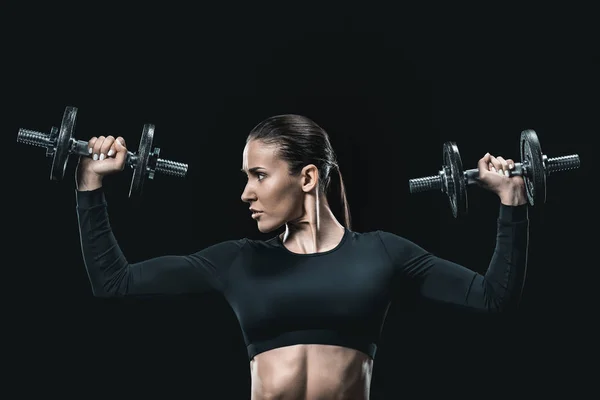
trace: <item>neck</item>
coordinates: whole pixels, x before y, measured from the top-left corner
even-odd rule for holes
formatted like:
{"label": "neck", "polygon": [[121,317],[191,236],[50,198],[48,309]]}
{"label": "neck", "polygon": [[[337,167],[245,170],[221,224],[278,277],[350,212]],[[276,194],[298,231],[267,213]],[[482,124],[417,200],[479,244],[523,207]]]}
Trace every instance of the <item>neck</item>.
{"label": "neck", "polygon": [[325,197],[307,196],[304,206],[303,217],[287,223],[285,232],[280,235],[281,240],[288,248],[292,248],[297,252],[306,254],[326,251],[338,245],[344,233],[344,227],[336,218],[330,208]]}

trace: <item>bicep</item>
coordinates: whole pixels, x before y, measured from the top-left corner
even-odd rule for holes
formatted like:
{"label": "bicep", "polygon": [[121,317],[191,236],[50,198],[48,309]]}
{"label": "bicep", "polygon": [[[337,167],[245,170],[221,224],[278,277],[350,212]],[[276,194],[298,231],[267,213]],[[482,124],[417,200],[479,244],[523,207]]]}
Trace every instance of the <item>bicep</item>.
{"label": "bicep", "polygon": [[424,298],[436,301],[464,305],[468,305],[474,290],[478,290],[477,285],[483,277],[474,271],[454,262],[438,257],[410,240],[394,234],[380,231],[379,235],[389,256],[394,273],[394,281],[412,286]]}
{"label": "bicep", "polygon": [[122,281],[126,287],[119,291],[132,295],[200,293],[220,289],[219,277],[216,267],[208,262],[201,263],[195,262],[193,256],[167,255],[136,263],[130,264],[125,277]]}
{"label": "bicep", "polygon": [[472,296],[485,288],[482,284],[483,280],[483,276],[474,271],[454,262],[439,257],[427,252],[424,252],[415,258],[404,263],[395,265],[403,279],[409,279],[416,285],[421,296],[429,300],[460,305],[469,306],[470,299],[477,298],[480,296]]}
{"label": "bicep", "polygon": [[245,242],[243,239],[223,242],[211,246],[190,255],[167,255],[129,264],[126,269],[121,272],[124,276],[115,276],[108,280],[119,287],[108,288],[107,292],[118,293],[124,295],[180,294],[199,293],[211,291],[222,291],[223,285],[221,278],[224,270],[228,269],[240,253]]}

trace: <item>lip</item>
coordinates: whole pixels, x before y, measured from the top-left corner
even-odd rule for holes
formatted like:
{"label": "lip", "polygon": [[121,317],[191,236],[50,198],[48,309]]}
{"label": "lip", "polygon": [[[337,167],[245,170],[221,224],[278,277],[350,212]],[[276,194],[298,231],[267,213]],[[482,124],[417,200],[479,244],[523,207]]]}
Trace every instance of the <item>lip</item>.
{"label": "lip", "polygon": [[258,218],[262,213],[263,212],[257,212],[255,213],[254,213],[250,216],[254,219]]}

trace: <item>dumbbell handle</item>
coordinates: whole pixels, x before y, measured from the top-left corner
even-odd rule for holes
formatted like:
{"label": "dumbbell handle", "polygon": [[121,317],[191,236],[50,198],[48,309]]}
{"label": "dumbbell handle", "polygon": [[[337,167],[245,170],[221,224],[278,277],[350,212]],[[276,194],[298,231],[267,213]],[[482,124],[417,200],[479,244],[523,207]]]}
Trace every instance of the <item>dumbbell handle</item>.
{"label": "dumbbell handle", "polygon": [[[18,133],[17,141],[27,144],[40,147],[47,148],[52,146],[50,135],[45,133],[21,128]],[[187,164],[162,159],[158,158],[156,164],[155,172],[158,172],[179,177],[185,177],[188,168]],[[81,156],[91,156],[88,149],[88,142],[74,139],[72,137],[69,153]],[[135,167],[137,160],[137,154],[127,150],[126,165],[131,168]]]}
{"label": "dumbbell handle", "polygon": [[[465,178],[467,185],[475,184],[478,178],[479,174],[479,169],[469,169],[464,172]],[[509,170],[509,176],[520,176],[524,175],[525,168],[524,168],[522,163],[515,163],[514,168]]]}
{"label": "dumbbell handle", "polygon": [[[579,155],[571,155],[549,158],[543,156],[546,163],[546,174],[579,168],[580,164]],[[415,193],[433,190],[441,190],[443,186],[442,170],[438,175],[419,178],[409,180],[409,187],[410,193]],[[509,176],[518,176],[527,175],[527,162],[522,163],[515,163],[515,168],[509,171]],[[465,180],[468,186],[477,182],[479,171],[477,168],[464,171]]]}

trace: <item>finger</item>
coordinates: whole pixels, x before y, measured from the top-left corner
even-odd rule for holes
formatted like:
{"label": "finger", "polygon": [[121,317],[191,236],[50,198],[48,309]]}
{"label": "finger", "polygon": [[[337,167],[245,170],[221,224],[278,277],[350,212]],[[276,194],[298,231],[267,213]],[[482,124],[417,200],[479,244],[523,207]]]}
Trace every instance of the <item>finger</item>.
{"label": "finger", "polygon": [[124,140],[123,138],[119,136],[112,143],[110,148],[107,153],[108,158],[109,157],[115,156],[117,155],[119,151],[126,151],[126,149],[124,145],[123,146]]}
{"label": "finger", "polygon": [[115,139],[112,143],[107,153],[107,157],[114,157],[117,153],[117,145],[119,142]]}
{"label": "finger", "polygon": [[100,151],[99,160],[102,160],[107,157],[109,151],[115,140],[114,136],[110,135],[108,135],[103,142],[101,146]]}
{"label": "finger", "polygon": [[122,136],[118,136],[116,139],[116,140],[120,146],[121,147],[125,149],[126,149],[126,143],[123,137]]}
{"label": "finger", "polygon": [[101,147],[105,139],[105,136],[99,136],[96,141],[93,147],[93,152],[92,154],[93,160],[98,160],[99,158]]}
{"label": "finger", "polygon": [[125,143],[125,141],[123,137],[120,136],[116,138],[116,139],[113,146],[115,150],[115,159],[120,160],[118,161],[123,161],[126,156],[127,158],[127,149]]}
{"label": "finger", "polygon": [[493,164],[491,163],[489,163],[489,170],[493,172],[497,172],[497,170]]}
{"label": "finger", "polygon": [[515,168],[515,164],[514,160],[511,159],[507,159],[506,161],[508,166],[508,170],[506,172],[507,176],[509,176],[510,177],[513,172]]}
{"label": "finger", "polygon": [[499,162],[501,166],[501,170],[498,172],[504,175],[507,176],[509,175],[508,168],[508,164],[507,162],[503,157],[499,156],[497,157],[496,157]]}
{"label": "finger", "polygon": [[490,156],[490,162],[493,166],[495,170],[494,172],[504,175],[504,174],[501,162],[495,157],[494,156]]}
{"label": "finger", "polygon": [[92,137],[88,142],[88,151],[90,155],[93,153],[93,149],[95,144],[97,140],[97,137]]}
{"label": "finger", "polygon": [[486,171],[489,170],[490,160],[491,155],[488,153],[486,153],[478,162],[478,168],[480,172],[486,170]]}

